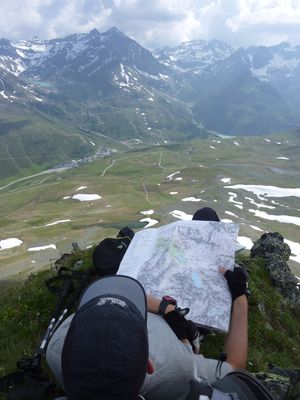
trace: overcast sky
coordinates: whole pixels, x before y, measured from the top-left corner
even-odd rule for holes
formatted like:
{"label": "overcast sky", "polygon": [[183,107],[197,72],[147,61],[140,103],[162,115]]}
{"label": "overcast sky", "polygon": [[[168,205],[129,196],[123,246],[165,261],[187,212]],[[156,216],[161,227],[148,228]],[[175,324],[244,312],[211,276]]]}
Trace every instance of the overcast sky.
{"label": "overcast sky", "polygon": [[288,41],[293,45],[300,44],[300,0],[0,0],[0,13],[1,17],[0,36],[11,40],[28,39],[37,36],[44,38],[50,38],[61,37],[71,33],[86,32],[96,27],[101,32],[115,26],[147,48],[152,49],[166,45],[175,45],[181,42],[196,39],[222,39],[235,46],[246,46],[254,44],[262,44],[271,45],[284,41]]}

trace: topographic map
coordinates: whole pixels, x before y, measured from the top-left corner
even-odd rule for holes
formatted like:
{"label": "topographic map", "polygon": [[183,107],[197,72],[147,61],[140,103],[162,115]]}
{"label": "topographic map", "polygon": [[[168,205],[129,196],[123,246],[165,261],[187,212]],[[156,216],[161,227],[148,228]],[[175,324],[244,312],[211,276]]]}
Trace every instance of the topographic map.
{"label": "topographic map", "polygon": [[175,298],[181,308],[189,307],[190,311],[187,317],[200,325],[206,326],[223,331],[228,331],[230,318],[231,298],[225,278],[218,270],[218,266],[224,266],[229,269],[233,269],[234,265],[235,248],[238,232],[238,224],[210,221],[178,221],[159,228],[146,229],[136,233],[121,263],[118,274],[128,275],[139,280],[144,287],[146,292],[160,298],[164,295],[169,295]]}

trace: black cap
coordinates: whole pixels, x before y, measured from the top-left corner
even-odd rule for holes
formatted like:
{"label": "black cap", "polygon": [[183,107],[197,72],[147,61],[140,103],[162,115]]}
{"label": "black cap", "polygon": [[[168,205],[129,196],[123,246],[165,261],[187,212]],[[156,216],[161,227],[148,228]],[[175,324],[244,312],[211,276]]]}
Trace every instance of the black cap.
{"label": "black cap", "polygon": [[148,357],[148,344],[146,320],[147,314],[146,296],[143,287],[134,278],[119,275],[101,278],[89,285],[83,294],[65,340],[62,355],[62,371],[67,400],[119,400],[123,399],[130,400],[136,400],[146,374]]}

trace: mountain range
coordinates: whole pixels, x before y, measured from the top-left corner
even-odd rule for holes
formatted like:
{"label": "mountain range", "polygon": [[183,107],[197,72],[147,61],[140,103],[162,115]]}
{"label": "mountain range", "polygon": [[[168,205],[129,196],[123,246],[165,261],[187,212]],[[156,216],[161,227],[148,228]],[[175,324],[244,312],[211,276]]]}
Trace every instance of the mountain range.
{"label": "mountain range", "polygon": [[205,137],[211,132],[233,135],[255,135],[276,133],[293,129],[300,125],[299,107],[300,103],[300,46],[293,47],[286,42],[273,47],[257,46],[236,49],[224,42],[216,40],[206,41],[198,40],[182,43],[174,47],[166,47],[150,52],[116,28],[112,28],[101,34],[96,28],[85,34],[74,34],[61,38],[46,40],[36,38],[14,42],[4,39],[0,39],[0,132],[1,154],[1,177],[12,175],[38,164],[49,166],[56,162],[93,153],[91,141],[102,135],[124,142],[134,139],[147,144],[154,144],[185,140],[195,137]]}

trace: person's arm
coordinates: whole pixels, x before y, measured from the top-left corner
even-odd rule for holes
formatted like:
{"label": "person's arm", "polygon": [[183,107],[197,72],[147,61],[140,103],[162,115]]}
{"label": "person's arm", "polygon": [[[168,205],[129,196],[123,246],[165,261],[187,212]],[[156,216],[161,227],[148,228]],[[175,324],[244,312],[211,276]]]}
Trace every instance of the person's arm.
{"label": "person's arm", "polygon": [[234,369],[245,368],[247,363],[248,351],[248,301],[245,294],[237,298],[233,303],[229,332],[227,336],[225,341],[224,350],[227,354],[227,358],[226,360]]}
{"label": "person's arm", "polygon": [[247,279],[246,275],[241,268],[237,268],[232,271],[227,270],[224,268],[220,268],[220,272],[223,273],[227,281],[229,289],[231,293],[233,303],[229,331],[225,341],[224,350],[226,352],[227,356],[226,360],[234,369],[245,368],[247,363],[248,349],[248,301],[246,296],[247,284]]}

